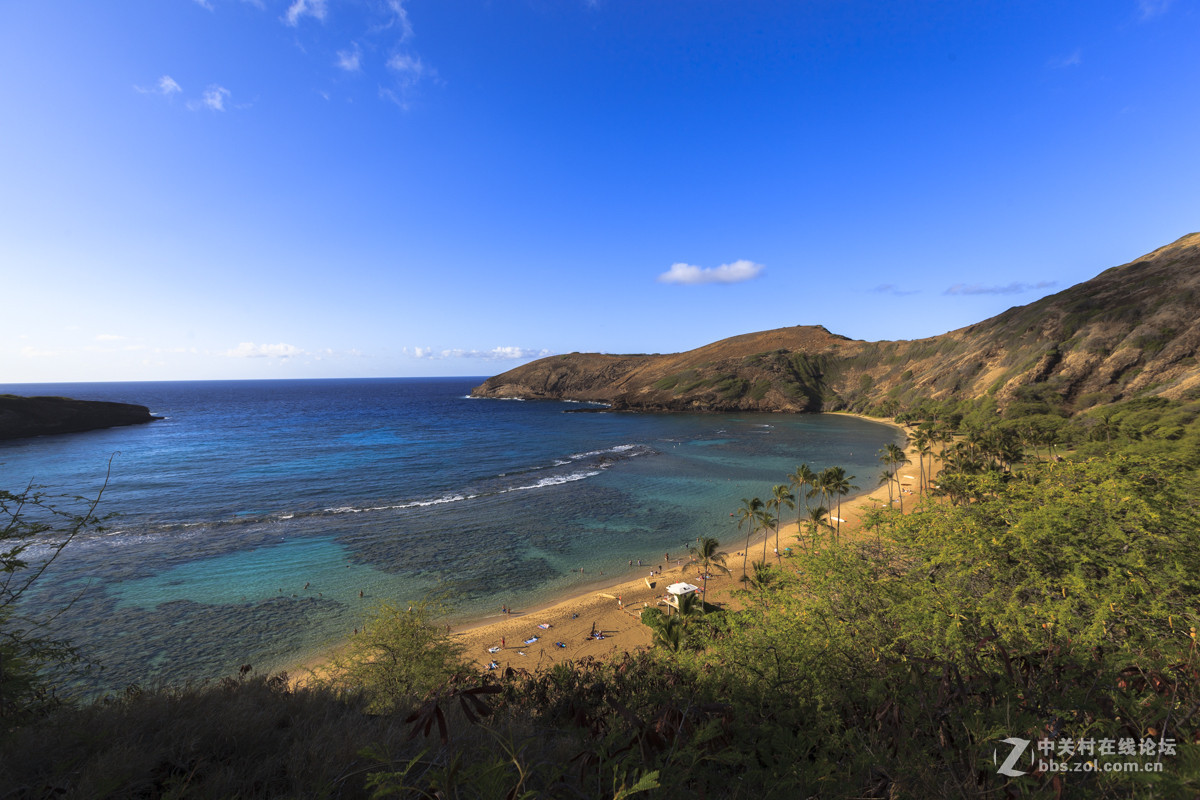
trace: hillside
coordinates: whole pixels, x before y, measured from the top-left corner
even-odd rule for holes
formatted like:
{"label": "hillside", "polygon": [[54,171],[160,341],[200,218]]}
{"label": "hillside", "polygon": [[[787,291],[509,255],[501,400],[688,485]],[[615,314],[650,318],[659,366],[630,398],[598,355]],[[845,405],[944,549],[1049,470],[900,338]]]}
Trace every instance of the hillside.
{"label": "hillside", "polygon": [[618,409],[676,411],[810,411],[899,407],[915,398],[977,398],[991,395],[1004,404],[1023,386],[1043,385],[1077,408],[1137,396],[1183,397],[1200,389],[1196,356],[1200,341],[1200,233],[1193,233],[1130,263],[1107,270],[1088,281],[968,327],[920,340],[868,342],[839,336],[819,326],[799,326],[732,337],[685,353],[666,355],[611,355],[575,353],[541,359],[489,379],[472,392],[480,397],[589,400],[607,403]]}
{"label": "hillside", "polygon": [[160,418],[151,415],[147,407],[139,405],[98,401],[86,401],[57,397],[20,397],[12,395],[0,395],[0,440],[64,433],[72,433],[149,422]]}

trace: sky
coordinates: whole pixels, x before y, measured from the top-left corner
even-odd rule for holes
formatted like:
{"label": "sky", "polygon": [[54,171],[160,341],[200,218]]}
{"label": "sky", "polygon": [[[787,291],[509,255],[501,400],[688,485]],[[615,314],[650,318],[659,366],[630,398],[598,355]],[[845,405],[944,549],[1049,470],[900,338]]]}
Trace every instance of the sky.
{"label": "sky", "polygon": [[547,354],[678,352],[741,333],[809,323],[857,339],[912,339],[944,333],[1065,288],[1200,229],[1200,8],[1196,0],[654,0],[2,0],[0,9],[0,383],[97,381],[493,375]]}

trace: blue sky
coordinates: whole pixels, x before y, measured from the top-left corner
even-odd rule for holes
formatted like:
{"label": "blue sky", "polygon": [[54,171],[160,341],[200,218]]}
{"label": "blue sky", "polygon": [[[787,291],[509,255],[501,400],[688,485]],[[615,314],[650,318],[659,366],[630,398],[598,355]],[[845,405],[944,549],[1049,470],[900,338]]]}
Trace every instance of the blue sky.
{"label": "blue sky", "polygon": [[699,0],[6,0],[0,4],[0,286],[0,382],[494,374],[544,354],[578,351],[675,352],[748,331],[812,323],[858,339],[909,339],[943,333],[1074,284],[1200,228],[1200,8],[1190,0],[1037,0],[734,2]]}

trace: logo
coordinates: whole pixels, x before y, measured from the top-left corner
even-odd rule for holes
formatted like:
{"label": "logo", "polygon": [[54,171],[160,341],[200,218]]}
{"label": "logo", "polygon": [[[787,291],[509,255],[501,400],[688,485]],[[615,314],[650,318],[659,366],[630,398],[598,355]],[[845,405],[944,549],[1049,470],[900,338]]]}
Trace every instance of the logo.
{"label": "logo", "polygon": [[[997,770],[999,774],[1011,777],[1017,777],[1027,774],[1026,771],[1013,769],[1027,748],[1031,744],[1031,740],[1015,737],[1008,737],[1001,742],[1012,746],[1012,750],[1002,764],[998,766]],[[998,760],[998,753],[994,750],[993,759],[995,764]]]}
{"label": "logo", "polygon": [[[1177,755],[1177,741],[1173,738],[1099,738],[1087,737],[1039,738],[1035,743],[1031,740],[1012,736],[999,741],[1012,747],[1001,764],[998,749],[993,751],[993,763],[997,765],[997,773],[1007,777],[1022,777],[1036,769],[1035,774],[1062,772],[1127,772],[1160,773],[1164,770],[1163,758]],[[1030,771],[1015,768],[1028,749]],[[1035,759],[1035,750],[1042,758]]]}

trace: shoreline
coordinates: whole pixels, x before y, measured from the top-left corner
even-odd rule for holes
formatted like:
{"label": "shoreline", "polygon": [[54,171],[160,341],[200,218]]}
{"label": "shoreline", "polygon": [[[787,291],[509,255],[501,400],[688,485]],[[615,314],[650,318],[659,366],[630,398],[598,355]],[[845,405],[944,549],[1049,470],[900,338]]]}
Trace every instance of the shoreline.
{"label": "shoreline", "polygon": [[[666,585],[700,577],[689,557],[676,557],[668,564],[646,563],[645,573],[636,578],[612,577],[558,600],[512,611],[508,616],[469,617],[453,626],[452,636],[463,648],[464,657],[483,671],[493,661],[499,668],[534,669],[547,665],[589,658],[610,658],[651,646],[652,631],[640,621],[640,612],[646,607],[662,607]],[[744,539],[722,539],[721,550],[727,553],[728,576],[720,573],[709,578],[707,600],[711,605],[728,606],[737,602],[734,593],[741,588],[739,562],[747,550]],[[861,524],[864,512],[888,505],[886,484],[869,490],[841,503],[842,537],[852,537]],[[330,664],[348,645],[349,639],[304,659],[285,670],[293,684],[302,684],[327,674]],[[800,528],[791,510],[792,521],[782,524],[778,532],[780,550],[793,545]],[[851,412],[822,412],[849,416],[885,425],[908,436],[908,429],[891,421]],[[773,530],[750,540],[748,563],[755,560],[755,550],[776,536]],[[916,464],[916,453],[908,441],[904,450]],[[592,630],[603,633],[603,640],[591,637]],[[838,512],[836,506],[828,514],[832,520]]]}

